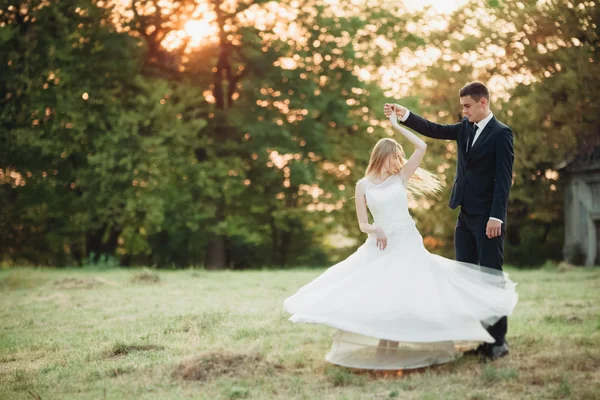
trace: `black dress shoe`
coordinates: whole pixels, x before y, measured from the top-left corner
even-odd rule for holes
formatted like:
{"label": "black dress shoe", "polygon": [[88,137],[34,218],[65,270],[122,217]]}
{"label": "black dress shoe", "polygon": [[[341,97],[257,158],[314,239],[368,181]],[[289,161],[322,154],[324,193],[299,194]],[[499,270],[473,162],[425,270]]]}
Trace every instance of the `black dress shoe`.
{"label": "black dress shoe", "polygon": [[486,354],[487,352],[487,348],[491,345],[489,344],[484,342],[476,348],[468,351],[463,354],[466,356],[482,356]]}
{"label": "black dress shoe", "polygon": [[486,357],[492,361],[496,360],[505,356],[509,354],[509,350],[508,346],[506,342],[503,343],[498,345],[489,345],[489,346],[486,352]]}

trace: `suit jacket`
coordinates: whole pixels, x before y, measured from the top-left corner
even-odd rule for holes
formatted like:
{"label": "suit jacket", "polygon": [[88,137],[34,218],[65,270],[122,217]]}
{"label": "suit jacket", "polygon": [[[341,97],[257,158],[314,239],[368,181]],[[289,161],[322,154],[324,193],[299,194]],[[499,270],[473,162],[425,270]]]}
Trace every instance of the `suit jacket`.
{"label": "suit jacket", "polygon": [[512,181],[512,170],[514,159],[513,134],[510,128],[493,117],[485,127],[467,155],[466,148],[469,135],[473,128],[473,123],[469,122],[467,117],[457,124],[442,125],[431,122],[411,112],[407,120],[401,123],[419,133],[432,138],[439,139],[456,140],[458,148],[458,158],[456,174],[449,203],[450,209],[456,209],[460,204],[462,210],[471,215],[483,215],[499,219],[506,223],[507,208],[509,193]]}

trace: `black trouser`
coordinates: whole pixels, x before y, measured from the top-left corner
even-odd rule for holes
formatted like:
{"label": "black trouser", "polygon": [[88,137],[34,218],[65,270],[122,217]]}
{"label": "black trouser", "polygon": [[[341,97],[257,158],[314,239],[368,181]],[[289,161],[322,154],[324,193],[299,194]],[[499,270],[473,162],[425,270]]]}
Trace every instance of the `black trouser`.
{"label": "black trouser", "polygon": [[[486,235],[486,226],[490,216],[478,215],[469,215],[462,210],[459,214],[455,230],[455,252],[457,261],[466,262],[502,271],[505,229],[505,225],[503,222],[500,236],[490,239]],[[488,332],[496,341],[495,345],[504,343],[507,330],[507,318],[503,317],[494,325],[489,327]]]}

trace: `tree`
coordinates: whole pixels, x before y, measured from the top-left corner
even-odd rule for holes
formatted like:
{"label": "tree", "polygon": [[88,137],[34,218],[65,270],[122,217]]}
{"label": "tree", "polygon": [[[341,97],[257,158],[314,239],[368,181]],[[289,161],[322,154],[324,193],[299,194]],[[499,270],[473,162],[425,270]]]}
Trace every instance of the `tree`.
{"label": "tree", "polygon": [[73,2],[10,2],[1,14],[1,41],[0,62],[3,67],[0,95],[2,102],[0,125],[3,137],[0,164],[5,176],[14,178],[2,180],[2,245],[4,254],[18,252],[19,257],[25,257],[36,263],[52,263],[65,261],[71,248],[77,249],[83,242],[79,236],[91,227],[83,225],[82,217],[90,211],[81,200],[81,192],[78,186],[96,135],[102,134],[104,114],[110,111],[110,103],[105,107],[104,100],[111,99],[121,88],[120,82],[131,76],[134,65],[127,61],[135,51],[132,39],[116,34],[109,28],[100,24],[107,16],[107,11],[93,6],[88,0]]}
{"label": "tree", "polygon": [[150,253],[146,236],[161,231],[164,220],[166,193],[172,191],[187,167],[179,161],[194,154],[181,139],[197,132],[205,123],[199,118],[184,122],[178,117],[182,109],[195,103],[188,98],[185,103],[175,100],[167,103],[164,97],[168,84],[138,76],[138,61],[140,54],[135,38],[114,28],[110,23],[111,12],[90,0],[67,4],[63,2],[15,3],[3,15],[1,64],[10,66],[3,76],[1,95],[4,100],[0,122],[3,128],[2,189],[2,253],[13,259],[21,259],[38,264],[65,264],[82,261],[95,253],[119,254],[125,263],[134,262],[137,255]]}
{"label": "tree", "polygon": [[456,98],[459,88],[469,80],[480,80],[491,85],[493,98],[492,109],[499,119],[511,126],[515,134],[515,175],[510,197],[507,238],[507,258],[509,262],[528,265],[544,262],[538,255],[541,251],[549,258],[560,258],[562,231],[562,194],[558,172],[554,170],[560,162],[569,158],[581,148],[592,148],[598,144],[599,104],[593,99],[600,86],[597,51],[598,33],[598,7],[591,2],[554,0],[530,3],[508,0],[465,6],[447,18],[448,27],[442,32],[434,32],[426,39],[427,45],[439,49],[441,55],[427,71],[426,80],[422,81],[418,93],[423,97],[425,108],[440,114],[432,116],[442,121],[454,122],[458,119]]}
{"label": "tree", "polygon": [[[260,259],[261,263],[285,265],[294,257],[301,256],[307,247],[317,247],[330,226],[322,223],[324,214],[342,206],[341,197],[352,192],[357,149],[367,149],[383,130],[372,122],[384,99],[380,91],[373,83],[365,82],[364,76],[395,57],[398,47],[386,53],[379,48],[382,41],[398,40],[402,44],[414,45],[418,40],[400,29],[404,21],[376,4],[361,6],[343,5],[335,10],[318,2],[303,3],[247,2],[233,5],[214,0],[206,3],[202,16],[214,29],[216,40],[208,40],[199,47],[183,42],[172,51],[158,45],[169,36],[168,31],[185,24],[186,20],[179,12],[183,3],[176,2],[168,13],[151,2],[143,3],[153,15],[143,15],[142,3],[134,3],[136,18],[126,24],[148,43],[145,47],[155,54],[145,60],[164,60],[143,71],[180,71],[171,79],[186,82],[203,90],[208,106],[205,111],[208,124],[200,132],[196,152],[199,164],[210,165],[203,201],[215,214],[204,222],[213,236],[207,244],[206,263],[207,268],[222,268],[231,262],[243,264],[250,248],[270,248],[269,257]],[[365,164],[366,153],[357,155],[361,164]],[[277,19],[269,19],[267,12],[277,15]],[[171,62],[174,58],[179,62],[176,67]]]}

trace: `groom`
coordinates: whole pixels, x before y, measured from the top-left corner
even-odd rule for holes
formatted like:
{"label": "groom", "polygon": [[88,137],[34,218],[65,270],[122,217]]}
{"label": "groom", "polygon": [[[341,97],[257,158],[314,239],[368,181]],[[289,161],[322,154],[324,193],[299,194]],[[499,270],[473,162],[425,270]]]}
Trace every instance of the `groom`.
{"label": "groom", "polygon": [[[513,142],[513,134],[510,128],[496,119],[489,108],[490,98],[488,87],[479,82],[472,82],[463,87],[459,93],[464,118],[459,123],[447,125],[433,123],[397,104],[385,104],[384,111],[386,117],[395,112],[401,123],[419,133],[432,138],[456,141],[458,146],[458,158],[457,169],[449,204],[451,210],[461,206],[455,230],[455,251],[457,260],[475,264],[502,271],[504,240],[507,217],[507,205],[512,179],[512,168],[514,159]],[[507,330],[507,318],[503,317],[494,325],[487,330],[496,341],[492,344],[485,343],[477,350],[490,359],[495,360],[508,354],[509,350],[505,338]]]}

